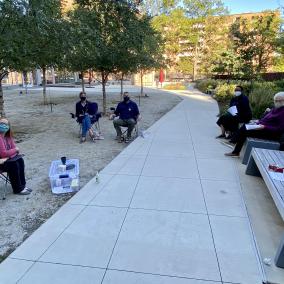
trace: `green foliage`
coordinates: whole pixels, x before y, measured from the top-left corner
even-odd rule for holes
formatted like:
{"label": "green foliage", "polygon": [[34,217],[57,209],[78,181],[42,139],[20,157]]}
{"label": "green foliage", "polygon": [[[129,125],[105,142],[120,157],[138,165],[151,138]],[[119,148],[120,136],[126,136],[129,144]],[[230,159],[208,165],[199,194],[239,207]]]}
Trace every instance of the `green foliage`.
{"label": "green foliage", "polygon": [[194,73],[193,72],[193,65],[191,60],[189,59],[191,58],[185,57],[181,57],[178,62],[177,65],[177,70],[181,72],[181,73],[185,75],[190,74]]}
{"label": "green foliage", "polygon": [[212,72],[219,74],[225,74],[231,77],[234,77],[239,75],[240,63],[240,61],[238,57],[233,51],[234,50],[226,50],[219,55],[214,63],[214,68],[213,66]]}
{"label": "green foliage", "polygon": [[217,88],[216,86],[214,97],[217,101],[222,102],[227,102],[233,97],[236,84],[230,84],[224,83],[222,84],[218,84]]}
{"label": "green foliage", "polygon": [[175,0],[143,0],[145,1],[140,1],[142,2],[141,6],[141,10],[145,13],[149,15],[154,16],[162,14],[167,14],[175,7],[176,7],[179,1]]}
{"label": "green foliage", "polygon": [[223,2],[220,0],[184,0],[184,5],[188,15],[192,18],[204,18],[210,16],[215,16],[222,15],[228,13],[227,9],[224,6]]}
{"label": "green foliage", "polygon": [[234,92],[235,86],[239,85],[244,88],[244,94],[248,96],[249,98],[253,113],[253,118],[258,118],[262,116],[266,108],[273,107],[273,96],[278,92],[284,90],[284,80],[282,80],[271,82],[253,82],[233,80],[228,83],[222,80],[204,79],[206,80],[200,80],[196,82],[196,87],[201,91],[205,93],[208,89],[215,89],[214,97],[221,105],[226,106],[229,102],[232,97]]}
{"label": "green foliage", "polygon": [[272,107],[273,105],[273,96],[278,92],[282,90],[282,89],[278,87],[276,83],[270,82],[264,82],[258,83],[258,82],[253,84],[253,89],[249,96],[250,102],[253,112],[253,117],[258,118],[262,116],[264,112],[267,107]]}
{"label": "green foliage", "polygon": [[164,89],[169,90],[186,90],[186,86],[180,83],[174,83],[166,85],[162,88]]}
{"label": "green foliage", "polygon": [[209,79],[204,79],[202,80],[197,80],[196,83],[196,88],[202,92],[205,93],[210,89],[215,89],[219,83],[217,80]]}
{"label": "green foliage", "polygon": [[255,79],[261,72],[265,72],[272,64],[273,57],[271,56],[277,49],[277,40],[280,28],[280,15],[274,12],[267,12],[266,14],[250,20],[246,18],[242,18],[235,22],[231,27],[231,36],[234,41],[234,50],[236,54],[238,54],[240,62],[240,68],[239,72],[244,74],[244,77],[248,79]]}
{"label": "green foliage", "polygon": [[160,67],[163,60],[163,44],[160,34],[151,26],[151,18],[146,15],[137,15],[137,7],[134,2],[125,0],[119,1],[78,0],[77,1],[78,7],[70,14],[71,23],[70,50],[66,57],[67,67],[72,70],[82,72],[91,69],[101,74],[103,97],[103,104],[104,112],[106,112],[106,96],[105,85],[108,79],[109,73],[124,73],[142,71]]}

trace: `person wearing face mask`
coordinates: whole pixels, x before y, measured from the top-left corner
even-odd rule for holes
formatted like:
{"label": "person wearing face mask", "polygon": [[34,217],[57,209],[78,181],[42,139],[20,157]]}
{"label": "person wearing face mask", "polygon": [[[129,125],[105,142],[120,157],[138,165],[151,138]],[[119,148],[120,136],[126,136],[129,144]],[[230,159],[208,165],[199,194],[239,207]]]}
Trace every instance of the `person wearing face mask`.
{"label": "person wearing face mask", "polygon": [[262,139],[279,141],[281,137],[284,132],[284,92],[280,92],[274,95],[274,103],[275,107],[261,118],[257,123],[257,127],[255,129],[247,130],[246,125],[243,125],[236,133],[234,137],[236,144],[233,151],[225,154],[227,156],[238,157],[245,141],[247,137],[259,138]]}
{"label": "person wearing face mask", "polygon": [[24,161],[22,157],[19,153],[19,148],[15,144],[10,127],[9,123],[7,119],[1,118],[0,121],[0,153],[1,161],[3,162],[0,166],[0,170],[8,173],[9,180],[10,180],[14,195],[15,194],[26,195],[31,193],[32,190],[26,186],[25,174],[24,170],[25,166],[24,165]]}
{"label": "person wearing face mask", "polygon": [[130,100],[129,94],[128,92],[124,92],[123,97],[123,101],[118,104],[114,113],[114,115],[118,117],[117,119],[114,119],[113,124],[117,134],[116,138],[120,144],[122,141],[122,134],[121,127],[127,127],[127,137],[125,141],[127,144],[131,138],[131,134],[137,122],[138,117],[140,113],[137,105],[134,101]]}
{"label": "person wearing face mask", "polygon": [[230,132],[231,135],[228,137],[231,138],[232,134],[237,131],[239,127],[239,123],[248,123],[252,118],[252,113],[249,102],[248,97],[243,94],[243,90],[242,86],[236,86],[235,90],[234,95],[230,102],[230,107],[231,107],[235,106],[237,110],[237,114],[233,115],[228,112],[223,115],[218,119],[217,124],[221,129],[221,134],[215,138],[226,138],[225,132]]}
{"label": "person wearing face mask", "polygon": [[80,101],[76,103],[76,111],[75,115],[77,119],[78,123],[82,124],[82,135],[80,143],[82,143],[86,141],[86,136],[88,132],[93,142],[95,142],[95,135],[93,132],[92,127],[92,123],[91,118],[89,114],[90,109],[90,105],[96,105],[97,110],[99,108],[98,107],[96,103],[92,103],[87,100],[86,93],[81,91],[79,95]]}

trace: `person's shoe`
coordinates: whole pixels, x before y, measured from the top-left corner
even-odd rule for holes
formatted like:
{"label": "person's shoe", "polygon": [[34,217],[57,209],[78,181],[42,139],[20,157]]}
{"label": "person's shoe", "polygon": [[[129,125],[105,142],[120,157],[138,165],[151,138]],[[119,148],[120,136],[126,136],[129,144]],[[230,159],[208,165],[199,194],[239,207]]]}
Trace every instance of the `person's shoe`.
{"label": "person's shoe", "polygon": [[119,138],[118,139],[118,143],[121,143],[125,140],[123,139],[125,138],[121,137]]}
{"label": "person's shoe", "polygon": [[86,142],[86,137],[81,137],[80,142],[81,145],[83,143]]}
{"label": "person's shoe", "polygon": [[226,156],[233,157],[239,157],[239,153],[230,152],[228,153],[223,154]]}
{"label": "person's shoe", "polygon": [[222,138],[226,138],[227,137],[223,134],[216,136],[216,139]]}
{"label": "person's shoe", "polygon": [[231,143],[228,141],[221,141],[219,142],[226,146],[232,149],[233,149],[235,145]]}
{"label": "person's shoe", "polygon": [[91,141],[95,143],[96,141],[95,142],[96,138],[94,134],[90,134]]}
{"label": "person's shoe", "polygon": [[30,192],[34,191],[30,188],[26,187],[25,187],[24,189]]}
{"label": "person's shoe", "polygon": [[24,189],[20,192],[19,191],[18,195],[28,195],[32,192],[28,191],[26,188]]}
{"label": "person's shoe", "polygon": [[131,139],[131,137],[127,137],[126,139],[125,137],[125,143],[129,143]]}

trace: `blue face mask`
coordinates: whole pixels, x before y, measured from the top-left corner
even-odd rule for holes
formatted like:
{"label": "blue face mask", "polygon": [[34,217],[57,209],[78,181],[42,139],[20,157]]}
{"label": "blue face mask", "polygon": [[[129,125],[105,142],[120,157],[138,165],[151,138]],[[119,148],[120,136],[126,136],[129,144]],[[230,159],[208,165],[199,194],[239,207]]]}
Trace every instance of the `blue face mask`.
{"label": "blue face mask", "polygon": [[0,123],[0,133],[6,133],[9,129],[9,125],[2,123]]}

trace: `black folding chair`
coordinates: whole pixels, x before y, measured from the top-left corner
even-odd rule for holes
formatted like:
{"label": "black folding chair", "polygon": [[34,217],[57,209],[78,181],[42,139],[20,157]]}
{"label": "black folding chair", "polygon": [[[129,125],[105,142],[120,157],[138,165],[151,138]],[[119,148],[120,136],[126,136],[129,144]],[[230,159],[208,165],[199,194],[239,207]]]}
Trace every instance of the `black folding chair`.
{"label": "black folding chair", "polygon": [[[91,119],[92,129],[95,134],[100,134],[101,132],[99,120],[101,117],[102,116],[100,112],[98,112],[98,107],[97,103],[89,103],[88,108],[88,113]],[[79,132],[78,137],[81,138],[82,136],[82,124],[75,115],[74,113],[70,113],[72,119],[76,119],[76,121],[79,125]]]}

